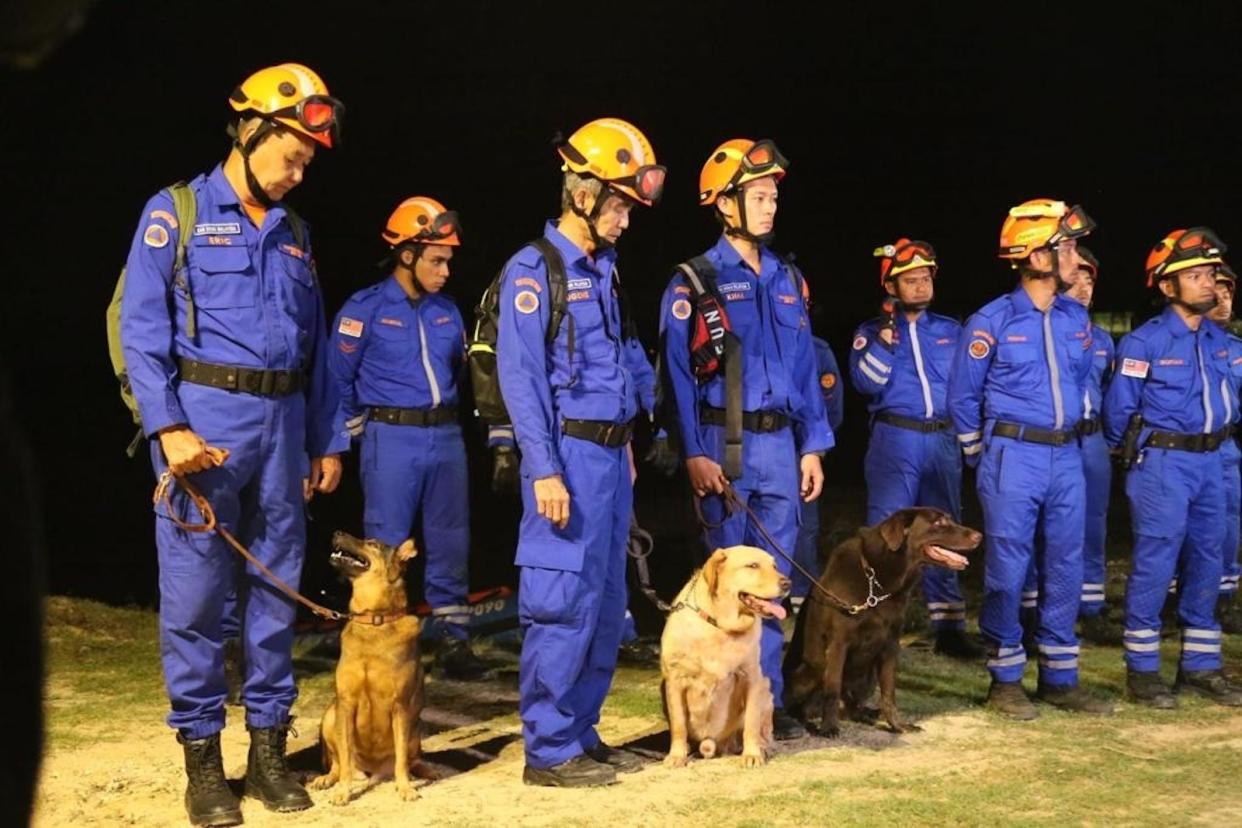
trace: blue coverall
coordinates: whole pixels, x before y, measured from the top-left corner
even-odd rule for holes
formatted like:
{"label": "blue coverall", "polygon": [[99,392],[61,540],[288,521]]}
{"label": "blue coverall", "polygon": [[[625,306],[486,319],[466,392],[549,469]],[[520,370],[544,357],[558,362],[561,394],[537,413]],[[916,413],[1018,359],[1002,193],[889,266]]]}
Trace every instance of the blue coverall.
{"label": "blue coverall", "polygon": [[[776,431],[744,433],[742,476],[732,482],[738,497],[750,506],[787,555],[794,549],[801,512],[799,457],[829,450],[835,443],[825,415],[806,308],[793,273],[774,253],[762,247],[760,272],[756,274],[724,236],[706,254],[716,272],[716,289],[722,299],[734,334],[741,340],[744,412],[775,412],[789,418],[789,425]],[[724,370],[701,384],[692,373],[690,343],[693,319],[693,298],[682,274],[673,277],[663,296],[660,315],[663,355],[672,388],[686,459],[703,455],[721,464],[725,446],[724,427],[701,423],[700,407],[726,408]],[[790,574],[790,562],[769,547],[743,511],[726,516],[722,497],[711,495],[701,502],[704,519],[717,527],[704,531],[709,549],[745,544],[771,551],[781,573]],[[776,619],[766,619],[761,637],[761,668],[770,681],[776,707],[782,707],[783,685],[781,670],[782,630]]]}
{"label": "blue coverall", "polygon": [[[208,443],[229,451],[225,464],[192,475],[192,481],[210,501],[218,520],[279,578],[297,588],[307,539],[303,487],[311,459],[343,451],[349,434],[333,430],[337,401],[327,369],[324,307],[309,248],[297,244],[282,204],[273,205],[256,228],[219,166],[189,183],[196,200],[196,224],[179,228],[171,195],[162,191],[148,201],[130,250],[121,314],[121,334],[125,356],[157,477],[167,468],[156,433],[167,427],[185,423]],[[188,533],[174,526],[162,505],[156,505],[155,530],[159,561],[161,655],[172,710],[167,721],[189,740],[205,738],[224,728],[226,687],[222,653],[222,619],[228,594],[236,588],[244,615],[241,631],[245,669],[242,696],[248,725],[262,729],[284,724],[297,695],[291,659],[295,605],[252,566],[237,567],[238,554],[216,533]],[[180,360],[251,369],[302,372],[306,382],[295,392],[254,393],[189,382],[181,378]],[[179,488],[172,496],[172,506],[186,521],[201,522],[198,512]],[[191,234],[185,270],[173,274],[174,255],[180,234]],[[188,295],[192,294],[197,331],[193,338],[187,332]]]}
{"label": "blue coverall", "polygon": [[[830,428],[834,434],[838,431],[844,417],[844,395],[838,363],[828,343],[823,339],[813,336],[812,341],[815,351],[818,379]],[[820,529],[820,512],[823,498],[801,504],[802,519],[798,531],[794,557],[799,564],[811,573],[819,574],[818,540]],[[791,599],[804,599],[810,589],[811,584],[805,576],[795,571],[792,575]]]}
{"label": "blue coverall", "polygon": [[[866,523],[876,525],[901,509],[922,505],[944,510],[957,522],[961,519],[961,456],[949,422],[946,401],[950,370],[961,336],[961,324],[950,318],[925,311],[912,320],[899,313],[892,346],[885,344],[878,334],[884,321],[881,317],[864,323],[856,331],[850,354],[850,376],[855,388],[869,399],[868,409],[872,416],[872,431],[864,466],[868,497]],[[965,628],[965,605],[956,571],[928,565],[922,572],[922,585],[932,627],[935,631]],[[915,422],[896,424],[884,421],[887,416]]]}
{"label": "blue coverall", "polygon": [[1138,673],[1158,671],[1162,604],[1181,557],[1182,569],[1178,612],[1182,627],[1181,668],[1188,671],[1217,670],[1221,665],[1221,631],[1214,612],[1220,585],[1226,517],[1223,450],[1181,450],[1145,445],[1154,431],[1188,435],[1210,435],[1228,427],[1234,417],[1229,339],[1219,327],[1205,320],[1195,332],[1171,306],[1123,338],[1117,350],[1116,371],[1104,401],[1105,434],[1111,445],[1121,446],[1132,413],[1142,414],[1143,427],[1138,444],[1140,451],[1125,480],[1134,537],[1132,570],[1127,583],[1124,645],[1127,668]]}
{"label": "blue coverall", "polygon": [[[546,341],[549,312],[547,268],[535,247],[523,247],[504,265],[500,295],[497,355],[502,394],[513,422],[521,459],[523,512],[515,561],[520,568],[519,611],[525,630],[520,666],[520,705],[527,764],[535,768],[551,768],[594,748],[601,741],[595,727],[614,672],[626,605],[625,565],[632,496],[627,446],[613,447],[562,433],[565,419],[627,424],[637,413],[634,379],[625,357],[618,301],[610,286],[617,253],[611,248],[590,257],[549,222],[544,233],[563,257],[568,280],[567,315],[551,344]],[[561,530],[539,514],[532,483],[559,474],[571,498],[569,524]],[[569,316],[574,320],[573,360],[568,347]]]}
{"label": "blue coverall", "polygon": [[366,535],[395,547],[412,536],[416,518],[420,520],[425,571],[425,594],[432,611],[433,634],[463,640],[468,637],[469,613],[468,598],[469,507],[466,453],[458,420],[430,426],[393,424],[369,418],[372,407],[423,410],[456,408],[460,373],[464,363],[464,326],[458,309],[450,297],[439,293],[410,298],[393,275],[383,281],[356,293],[343,305],[333,325],[329,364],[341,401],[340,426],[360,436],[360,472],[364,495],[364,527]]}
{"label": "blue coverall", "polygon": [[[1046,547],[1038,609],[1039,682],[1047,687],[1077,685],[1079,648],[1074,629],[1083,581],[1082,552],[1085,528],[1085,479],[1076,428],[1083,414],[1083,400],[1092,363],[1091,325],[1086,310],[1074,300],[1058,294],[1046,311],[1037,309],[1023,285],[987,304],[967,321],[952,369],[947,405],[967,462],[979,462],[977,487],[984,513],[986,546],[985,590],[979,625],[990,646],[988,666],[995,682],[1019,682],[1027,665],[1019,613],[1023,584],[1034,553],[1036,528],[1041,526]],[[1003,436],[995,431],[1018,427],[1018,437]]]}

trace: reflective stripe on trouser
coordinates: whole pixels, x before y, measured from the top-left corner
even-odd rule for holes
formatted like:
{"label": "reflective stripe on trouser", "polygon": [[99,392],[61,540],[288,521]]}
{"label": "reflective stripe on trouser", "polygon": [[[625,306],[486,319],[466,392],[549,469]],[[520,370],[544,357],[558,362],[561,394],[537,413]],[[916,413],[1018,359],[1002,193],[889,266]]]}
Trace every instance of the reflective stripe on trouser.
{"label": "reflective stripe on trouser", "polygon": [[395,546],[416,535],[419,539],[419,555],[425,568],[424,591],[432,610],[431,635],[467,639],[469,626],[468,589],[469,517],[466,455],[459,425],[429,427],[403,426],[371,421],[367,423],[360,451],[360,467],[364,498],[364,530],[367,536]]}
{"label": "reflective stripe on trouser", "polygon": [[1080,453],[1076,444],[1057,447],[996,439],[989,441],[979,467],[977,485],[985,520],[986,556],[984,596],[979,625],[990,646],[989,670],[997,681],[1011,682],[1022,679],[1026,657],[1017,658],[1014,651],[1023,649],[1020,614],[1025,584],[1034,552],[1037,525],[1041,528],[1046,543],[1042,571],[1043,586],[1036,601],[1039,623],[1035,638],[1041,652],[1040,683],[1065,687],[1077,683],[1077,659],[1065,650],[1078,647],[1074,630],[1082,584],[1082,548],[1084,533],[1084,483]]}
{"label": "reflective stripe on trouser", "polygon": [[1242,516],[1242,471],[1239,466],[1241,458],[1237,442],[1231,439],[1222,444],[1221,451],[1225,482],[1226,512],[1226,532],[1222,547],[1222,563],[1223,569],[1220,585],[1220,592],[1229,595],[1237,592],[1242,568],[1239,564],[1238,547]]}
{"label": "reflective stripe on trouser", "polygon": [[[746,432],[743,444],[743,475],[732,483],[739,497],[749,505],[781,548],[788,553],[796,541],[801,511],[800,506],[798,460],[791,429],[762,434]],[[713,524],[724,522],[719,528],[704,532],[708,550],[743,544],[765,549],[773,555],[778,570],[787,577],[792,571],[791,564],[767,544],[744,512],[737,512],[725,519],[721,497],[709,495],[701,503],[704,519]],[[765,619],[761,636],[761,669],[770,682],[775,707],[783,707],[782,649],[784,638],[780,622],[774,619]],[[709,455],[718,459],[722,456],[723,428],[708,426],[701,429],[701,440]]]}
{"label": "reflective stripe on trouser", "polygon": [[[794,559],[805,569],[818,577],[821,573],[819,564],[818,541],[820,530],[820,508],[823,497],[815,501],[800,503],[801,518],[795,546]],[[791,590],[791,599],[804,599],[810,589],[810,581],[796,569],[791,575],[793,583]]]}
{"label": "reflective stripe on trouser", "polygon": [[[1125,659],[1128,669],[1143,672],[1157,671],[1160,661],[1158,645],[1161,610],[1180,555],[1183,572],[1179,580],[1178,614],[1183,628],[1209,632],[1220,631],[1214,616],[1221,571],[1221,551],[1225,508],[1221,482],[1222,470],[1220,452],[1200,453],[1146,449],[1142,463],[1128,471],[1125,490],[1130,503],[1134,544],[1132,570],[1126,586]],[[1187,670],[1220,669],[1220,649],[1208,650],[1183,647],[1181,666]]]}
{"label": "reflective stripe on trouser", "polygon": [[[240,623],[245,671],[241,695],[249,725],[268,728],[285,722],[297,696],[291,657],[296,606],[251,565],[238,566],[238,553],[216,533],[184,533],[156,506],[155,534],[159,564],[161,657],[171,709],[167,722],[191,740],[208,737],[224,728],[226,688],[222,649],[225,607],[233,591],[244,616]],[[310,469],[305,449],[305,414],[303,397],[265,398],[185,383],[176,391],[193,429],[211,445],[229,450],[227,464],[193,475],[192,482],[209,499],[220,525],[226,528],[278,577],[295,588],[299,587],[306,535],[302,481]],[[202,519],[180,488],[174,488],[172,503],[178,515],[192,524]],[[152,440],[151,457],[157,476],[166,468],[159,442]]]}
{"label": "reflective stripe on trouser", "polygon": [[1106,560],[1105,555],[1108,505],[1110,497],[1112,470],[1110,454],[1102,431],[1083,437],[1082,450],[1085,485],[1085,528],[1083,558],[1083,585],[1079,617],[1097,616],[1105,607]]}
{"label": "reflective stripe on trouser", "polygon": [[[900,509],[921,506],[937,508],[947,512],[956,522],[961,520],[961,456],[957,441],[950,431],[922,433],[881,422],[875,422],[863,465],[868,494],[867,525],[876,525]],[[965,629],[965,606],[957,572],[942,567],[927,565],[922,569],[922,586],[932,629]]]}
{"label": "reflective stripe on trouser", "polygon": [[560,531],[538,514],[531,478],[524,472],[522,482],[523,511],[516,560],[520,568],[519,617],[525,631],[520,662],[519,699],[527,764],[546,769],[594,748],[600,740],[595,728],[615,671],[626,606],[626,550],[632,505],[632,492],[626,448],[611,449],[571,437],[561,437],[559,452],[571,501],[569,524]]}

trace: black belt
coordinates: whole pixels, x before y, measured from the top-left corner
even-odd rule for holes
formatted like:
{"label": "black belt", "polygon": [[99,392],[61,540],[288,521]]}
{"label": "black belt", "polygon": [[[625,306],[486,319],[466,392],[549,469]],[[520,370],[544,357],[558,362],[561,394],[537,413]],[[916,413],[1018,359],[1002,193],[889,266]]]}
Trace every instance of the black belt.
{"label": "black belt", "polygon": [[630,440],[633,434],[634,422],[620,423],[594,420],[564,419],[562,423],[562,431],[565,435],[590,441],[609,448],[616,448],[626,445]]}
{"label": "black belt", "polygon": [[1078,440],[1079,434],[1077,427],[1058,431],[1040,428],[1002,421],[995,424],[992,431],[992,436],[1012,438],[1026,442],[1058,446],[1063,446]]}
{"label": "black belt", "polygon": [[1080,421],[1078,425],[1079,434],[1084,437],[1094,435],[1100,431],[1102,427],[1102,423],[1100,419],[1085,419]]}
{"label": "black belt", "polygon": [[427,408],[370,407],[369,419],[375,421],[393,425],[429,427],[456,423],[458,419],[458,409],[454,406],[440,406]]}
{"label": "black belt", "polygon": [[301,391],[306,386],[306,375],[304,371],[265,370],[214,364],[183,358],[178,360],[181,381],[229,390],[236,390],[255,395],[273,397],[292,395]]}
{"label": "black belt", "polygon": [[[782,412],[769,410],[743,412],[742,417],[743,430],[759,433],[768,433],[782,430],[789,426],[789,417]],[[703,404],[700,408],[700,423],[708,425],[722,426],[726,425],[726,410]]]}
{"label": "black belt", "polygon": [[887,412],[880,412],[875,415],[875,419],[881,422],[901,428],[926,433],[936,432],[948,429],[951,425],[948,420],[923,420],[905,417]]}
{"label": "black belt", "polygon": [[1232,429],[1228,426],[1211,433],[1201,433],[1191,434],[1162,431],[1152,431],[1143,446],[1157,448],[1202,453],[1214,451],[1230,436]]}

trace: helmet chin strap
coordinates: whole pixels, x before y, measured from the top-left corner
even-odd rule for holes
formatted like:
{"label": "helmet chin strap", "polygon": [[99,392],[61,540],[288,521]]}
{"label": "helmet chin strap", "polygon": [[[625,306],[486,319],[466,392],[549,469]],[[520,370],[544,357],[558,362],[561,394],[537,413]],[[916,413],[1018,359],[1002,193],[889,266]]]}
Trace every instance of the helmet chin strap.
{"label": "helmet chin strap", "polygon": [[263,121],[250,138],[243,144],[240,139],[240,133],[235,124],[229,124],[228,133],[233,139],[233,144],[243,159],[243,165],[247,186],[252,197],[261,205],[266,208],[272,207],[274,202],[266,193],[253,173],[250,163],[250,155],[264,136],[274,131],[276,127],[267,120]]}
{"label": "helmet chin strap", "polygon": [[601,252],[612,247],[613,243],[601,236],[598,231],[596,225],[604,203],[613,192],[606,183],[601,182],[601,189],[589,214],[577,205],[576,201],[571,201],[571,213],[583,220],[587,227],[596,251]]}
{"label": "helmet chin strap", "polygon": [[1175,292],[1173,296],[1168,298],[1169,304],[1178,305],[1184,308],[1194,315],[1204,315],[1217,306],[1218,301],[1214,293],[1209,301],[1199,302],[1193,303],[1187,302],[1181,298],[1181,287],[1176,274],[1168,278],[1174,279],[1175,288]]}
{"label": "helmet chin strap", "polygon": [[768,246],[774,238],[774,230],[761,234],[752,233],[749,229],[749,224],[746,212],[745,203],[742,190],[739,188],[734,190],[733,195],[735,202],[738,206],[739,216],[739,224],[736,228],[725,223],[725,235],[740,238],[758,245]]}

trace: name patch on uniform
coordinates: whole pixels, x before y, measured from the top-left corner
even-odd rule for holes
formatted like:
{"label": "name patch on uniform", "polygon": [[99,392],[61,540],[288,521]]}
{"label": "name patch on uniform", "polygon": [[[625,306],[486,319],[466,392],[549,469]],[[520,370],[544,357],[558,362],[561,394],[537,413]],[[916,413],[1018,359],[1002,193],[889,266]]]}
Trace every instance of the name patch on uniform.
{"label": "name patch on uniform", "polygon": [[536,293],[541,293],[542,287],[536,279],[527,276],[523,276],[516,279],[514,282],[515,287],[521,287],[525,286],[533,288]]}
{"label": "name patch on uniform", "polygon": [[591,299],[591,294],[589,290],[577,290],[568,293],[566,297],[566,302],[576,302]]}
{"label": "name patch on uniform", "polygon": [[858,334],[853,341],[852,346],[853,350],[861,350],[866,347],[868,341],[866,337]]}
{"label": "name patch on uniform", "polygon": [[1124,358],[1122,362],[1121,375],[1141,379],[1147,377],[1150,366],[1149,362],[1130,358]]}
{"label": "name patch on uniform", "polygon": [[378,320],[380,324],[397,327],[405,327],[404,323],[401,319],[386,317],[382,317]]}
{"label": "name patch on uniform", "polygon": [[1095,356],[1106,357],[1108,354],[1108,350],[1095,350]]}
{"label": "name patch on uniform", "polygon": [[1223,358],[1228,356],[1228,350],[1221,350],[1216,353],[1216,357]]}
{"label": "name patch on uniform", "polygon": [[751,290],[751,283],[742,281],[744,282],[734,282],[718,285],[718,290],[723,293],[734,292],[746,292]]}
{"label": "name patch on uniform", "polygon": [[537,294],[531,291],[525,290],[520,292],[516,295],[514,300],[515,308],[520,312],[524,314],[530,314],[536,311],[539,306],[539,299]]}
{"label": "name patch on uniform", "polygon": [[1028,342],[1028,337],[1024,335],[1006,335],[1005,339],[1007,343],[1008,342]]}
{"label": "name patch on uniform", "polygon": [[364,327],[363,321],[353,319],[348,317],[342,317],[338,326],[338,333],[356,338],[361,337]]}
{"label": "name patch on uniform", "polygon": [[176,229],[178,226],[178,220],[170,213],[162,209],[158,209],[151,212],[148,216],[152,219],[156,219],[164,221],[170,228]]}
{"label": "name patch on uniform", "polygon": [[448,315],[444,315],[433,319],[432,324],[435,326],[439,326],[450,323],[452,321],[452,317]]}
{"label": "name patch on uniform", "polygon": [[988,341],[981,339],[975,339],[970,344],[968,350],[971,357],[977,359],[983,359],[990,353],[991,347]]}
{"label": "name patch on uniform", "polygon": [[240,223],[233,223],[210,223],[196,224],[194,228],[194,236],[215,235],[241,235],[241,228]]}
{"label": "name patch on uniform", "polygon": [[830,390],[835,387],[837,379],[835,373],[825,373],[820,376],[820,385],[825,390]]}
{"label": "name patch on uniform", "polygon": [[571,291],[578,290],[584,290],[592,288],[592,281],[588,278],[578,278],[576,279],[571,279],[567,281],[567,289]]}
{"label": "name patch on uniform", "polygon": [[207,236],[207,241],[210,246],[231,246],[234,238],[230,236]]}
{"label": "name patch on uniform", "polygon": [[169,243],[169,233],[163,226],[156,224],[150,224],[143,233],[143,240],[146,245],[153,248],[163,248]]}
{"label": "name patch on uniform", "polygon": [[300,259],[305,259],[306,255],[304,251],[301,248],[291,244],[282,243],[277,246],[282,252]]}
{"label": "name patch on uniform", "polygon": [[995,339],[988,331],[977,329],[971,332],[972,337],[980,338],[991,344],[995,344]]}
{"label": "name patch on uniform", "polygon": [[690,317],[692,308],[690,302],[685,299],[676,299],[671,306],[671,313],[676,319],[684,321]]}
{"label": "name patch on uniform", "polygon": [[800,299],[799,297],[790,295],[778,294],[777,299],[781,302],[788,305],[795,305],[799,303]]}
{"label": "name patch on uniform", "polygon": [[952,344],[953,340],[949,338],[942,338],[935,340],[935,344],[940,345],[945,345]]}
{"label": "name patch on uniform", "polygon": [[1161,358],[1156,361],[1157,366],[1183,366],[1187,364],[1186,360],[1179,358]]}

